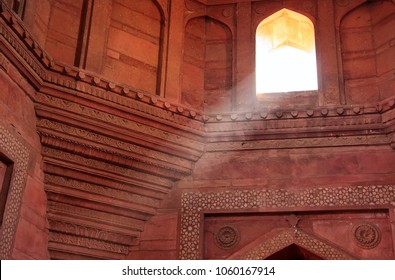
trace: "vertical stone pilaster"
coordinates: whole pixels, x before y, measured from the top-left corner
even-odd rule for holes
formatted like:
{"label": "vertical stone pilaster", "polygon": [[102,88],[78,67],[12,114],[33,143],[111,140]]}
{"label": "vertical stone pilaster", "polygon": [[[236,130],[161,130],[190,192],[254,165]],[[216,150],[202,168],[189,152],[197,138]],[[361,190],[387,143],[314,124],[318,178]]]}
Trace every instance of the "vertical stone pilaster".
{"label": "vertical stone pilaster", "polygon": [[251,108],[255,99],[255,89],[254,52],[255,52],[253,38],[255,34],[252,34],[251,6],[251,2],[243,2],[237,4],[237,17],[236,48],[236,90],[235,101],[234,99],[233,109],[240,109]]}
{"label": "vertical stone pilaster", "polygon": [[169,18],[168,41],[168,47],[166,57],[168,62],[166,71],[165,94],[166,99],[172,102],[176,102],[180,101],[181,91],[181,81],[182,77],[181,68],[183,55],[184,29],[185,25],[184,20],[184,15],[185,5],[184,1],[180,0],[172,0]]}
{"label": "vertical stone pilaster", "polygon": [[333,0],[323,0],[317,5],[318,15],[318,19],[316,27],[317,41],[316,47],[317,49],[317,62],[319,74],[319,92],[320,96],[319,101],[320,105],[336,105],[341,103],[340,89],[339,70],[336,37],[336,31],[334,21],[334,5]]}
{"label": "vertical stone pilaster", "polygon": [[86,22],[89,27],[90,28],[86,28],[88,32],[87,36],[86,49],[81,51],[86,53],[81,55],[84,59],[80,61],[80,66],[94,72],[101,73],[105,51],[107,46],[108,34],[108,29],[110,24],[111,14],[112,0],[103,0],[99,1],[93,1],[90,12],[88,9],[88,15],[91,11],[90,23]]}

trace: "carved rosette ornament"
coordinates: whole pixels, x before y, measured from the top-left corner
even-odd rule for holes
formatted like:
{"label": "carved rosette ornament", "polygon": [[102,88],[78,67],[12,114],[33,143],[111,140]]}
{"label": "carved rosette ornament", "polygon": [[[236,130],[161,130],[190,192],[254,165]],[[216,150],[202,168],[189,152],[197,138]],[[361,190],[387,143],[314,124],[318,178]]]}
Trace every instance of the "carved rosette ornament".
{"label": "carved rosette ornament", "polygon": [[230,18],[233,14],[233,10],[231,8],[227,8],[222,10],[222,15],[226,18]]}
{"label": "carved rosette ornament", "polygon": [[232,247],[236,244],[237,244],[240,238],[239,237],[239,233],[237,229],[231,226],[225,226],[221,228],[220,228],[216,234],[215,235],[215,239],[216,243],[219,247],[224,249],[228,249]]}
{"label": "carved rosette ornament", "polygon": [[353,227],[353,234],[356,242],[360,247],[368,249],[371,249],[375,247],[380,243],[381,239],[381,234],[379,229],[377,226],[370,223],[363,222],[358,224]]}

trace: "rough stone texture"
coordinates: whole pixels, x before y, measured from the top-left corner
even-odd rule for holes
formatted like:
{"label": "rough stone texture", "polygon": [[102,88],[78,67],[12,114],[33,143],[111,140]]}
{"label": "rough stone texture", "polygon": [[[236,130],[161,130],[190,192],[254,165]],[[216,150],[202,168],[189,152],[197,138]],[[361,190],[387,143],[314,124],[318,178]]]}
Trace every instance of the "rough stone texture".
{"label": "rough stone texture", "polygon": [[[291,257],[299,250],[307,257],[329,259],[393,259],[395,255],[394,217],[395,151],[394,41],[395,7],[393,1],[338,0],[302,1],[189,0],[181,1],[153,0],[129,1],[118,0],[84,1],[49,0],[45,1],[28,1],[24,17],[17,15],[2,2],[0,8],[0,179],[7,183],[4,168],[14,162],[1,229],[1,257],[19,259],[181,259],[219,258],[240,259]],[[285,7],[310,18],[315,26],[319,90],[255,97],[254,42],[256,28],[261,21]],[[362,224],[368,230],[365,238],[355,230]]]}

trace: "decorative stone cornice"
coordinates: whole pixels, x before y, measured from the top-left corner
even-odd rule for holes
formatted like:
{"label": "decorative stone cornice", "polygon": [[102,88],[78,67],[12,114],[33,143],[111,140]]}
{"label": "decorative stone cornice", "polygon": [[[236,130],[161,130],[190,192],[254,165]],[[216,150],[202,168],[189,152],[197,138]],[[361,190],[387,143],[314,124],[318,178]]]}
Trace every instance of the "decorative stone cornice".
{"label": "decorative stone cornice", "polygon": [[288,131],[294,134],[297,133],[320,131],[320,134],[327,132],[339,131],[371,129],[378,130],[382,130],[385,126],[383,125],[381,115],[377,114],[372,115],[353,117],[337,117],[325,118],[303,119],[264,120],[232,122],[212,123],[206,124],[205,128],[209,136],[210,135],[215,135],[221,133],[226,133],[238,131],[243,131],[243,134],[247,133],[256,135],[260,132],[274,134],[279,133],[283,134]]}
{"label": "decorative stone cornice", "polygon": [[90,238],[80,236],[76,236],[68,234],[64,234],[56,232],[53,232],[50,236],[49,241],[54,242],[71,245],[83,247],[91,249],[94,249],[118,253],[126,256],[129,251],[128,246],[116,244],[116,243],[107,242]]}
{"label": "decorative stone cornice", "polygon": [[109,213],[99,211],[68,204],[55,202],[50,200],[48,203],[48,213],[53,213],[73,216],[81,219],[85,219],[94,220],[97,222],[120,227],[134,231],[143,231],[144,227],[144,221]]}
{"label": "decorative stone cornice", "polygon": [[207,143],[207,151],[213,152],[214,151],[250,150],[281,149],[288,149],[310,147],[329,147],[352,146],[358,146],[365,145],[363,146],[376,145],[389,145],[391,142],[391,138],[386,135],[364,135],[362,136],[343,136],[306,138],[296,139],[286,139],[266,140],[244,141],[221,142],[211,143]]}
{"label": "decorative stone cornice", "polygon": [[122,244],[127,246],[132,243],[133,239],[137,237],[132,237],[125,235],[120,234],[101,229],[95,228],[89,226],[76,224],[75,220],[73,223],[63,221],[53,220],[49,219],[50,228],[57,232],[62,232],[65,234],[67,234],[100,240],[107,242]]}
{"label": "decorative stone cornice", "polygon": [[118,140],[113,137],[109,137],[83,129],[72,127],[67,125],[44,119],[38,121],[38,125],[41,134],[51,136],[55,138],[63,138],[64,141],[73,142],[82,145],[87,145],[89,148],[105,152],[141,162],[145,162],[148,164],[170,169],[176,170],[180,172],[188,172],[191,168],[191,162],[185,159],[151,149],[136,145],[129,142]]}
{"label": "decorative stone cornice", "polygon": [[282,110],[278,109],[259,111],[261,110],[246,112],[235,112],[216,114],[204,115],[203,118],[206,123],[250,122],[259,121],[274,121],[302,119],[311,122],[318,119],[325,119],[336,120],[336,117],[358,117],[362,115],[366,118],[373,114],[380,114],[388,111],[393,108],[392,102],[395,102],[395,97],[386,101],[368,105],[341,105],[334,107],[333,106],[309,108],[289,109],[284,109]]}
{"label": "decorative stone cornice", "polygon": [[[139,136],[143,135],[147,137],[151,137],[150,142],[158,141],[158,139],[161,139],[163,144],[164,140],[176,146],[191,150],[193,152],[199,157],[204,147],[202,141],[195,140],[193,137],[188,137],[174,133],[174,132],[156,127],[130,118],[123,117],[87,106],[59,98],[41,94],[37,94],[37,101],[41,103],[36,106],[38,113],[44,117],[47,117],[46,113],[54,117],[55,113],[59,115],[59,118],[63,116],[69,119],[69,122],[73,120],[79,122],[86,122],[87,125],[91,126],[95,125],[97,130],[105,127],[105,131],[112,131],[120,133],[134,135],[138,134]],[[49,104],[52,108],[46,108]],[[53,108],[59,109],[56,112]],[[42,106],[43,103],[47,105]]]}
{"label": "decorative stone cornice", "polygon": [[[63,166],[68,165],[66,164],[70,163],[72,169],[73,164],[81,166],[98,170],[103,170],[104,173],[109,173],[105,171],[111,171],[110,173],[114,174],[118,174],[123,177],[133,179],[137,183],[138,181],[145,182],[157,186],[155,189],[161,188],[163,192],[168,192],[173,185],[172,181],[164,177],[160,177],[147,173],[136,170],[126,167],[114,165],[110,163],[100,160],[85,157],[74,153],[70,153],[60,150],[47,147],[43,147],[43,154],[50,163],[52,161],[49,159],[57,159],[63,162]],[[111,178],[111,174],[106,174],[107,177]],[[78,170],[82,168],[74,168]]]}
{"label": "decorative stone cornice", "polygon": [[61,186],[72,189],[80,190],[88,193],[92,193],[106,197],[114,199],[123,200],[150,207],[155,208],[159,207],[160,201],[159,199],[152,198],[137,194],[131,192],[126,190],[127,187],[125,185],[125,190],[122,190],[101,185],[86,182],[69,178],[65,178],[64,176],[60,176],[49,174],[45,174],[45,184],[49,184]]}

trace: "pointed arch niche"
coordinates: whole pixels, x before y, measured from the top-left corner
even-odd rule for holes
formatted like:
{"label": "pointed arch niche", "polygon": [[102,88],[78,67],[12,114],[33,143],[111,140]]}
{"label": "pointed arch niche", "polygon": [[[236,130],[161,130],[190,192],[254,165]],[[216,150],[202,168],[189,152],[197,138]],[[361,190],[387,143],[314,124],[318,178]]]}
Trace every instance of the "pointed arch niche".
{"label": "pointed arch niche", "polygon": [[349,104],[363,104],[377,102],[385,99],[393,95],[395,88],[395,43],[395,3],[392,1],[384,1],[369,1],[357,7],[344,16],[340,24],[340,35],[342,55],[342,62],[346,101]]}
{"label": "pointed arch niche", "polygon": [[198,110],[211,111],[226,111],[231,109],[232,67],[233,55],[232,34],[229,27],[217,20],[207,17],[198,17],[190,20],[187,24],[185,30],[184,53],[182,67],[182,87],[181,102]]}
{"label": "pointed arch niche", "polygon": [[108,39],[102,72],[105,76],[151,94],[159,94],[160,65],[163,39],[163,14],[156,0],[136,0],[132,1],[118,0],[112,0],[110,24],[108,32]]}
{"label": "pointed arch niche", "polygon": [[263,20],[258,26],[256,32],[256,94],[283,92],[310,91],[318,89],[314,26],[311,20],[305,16],[296,12],[286,9],[282,9]]}

